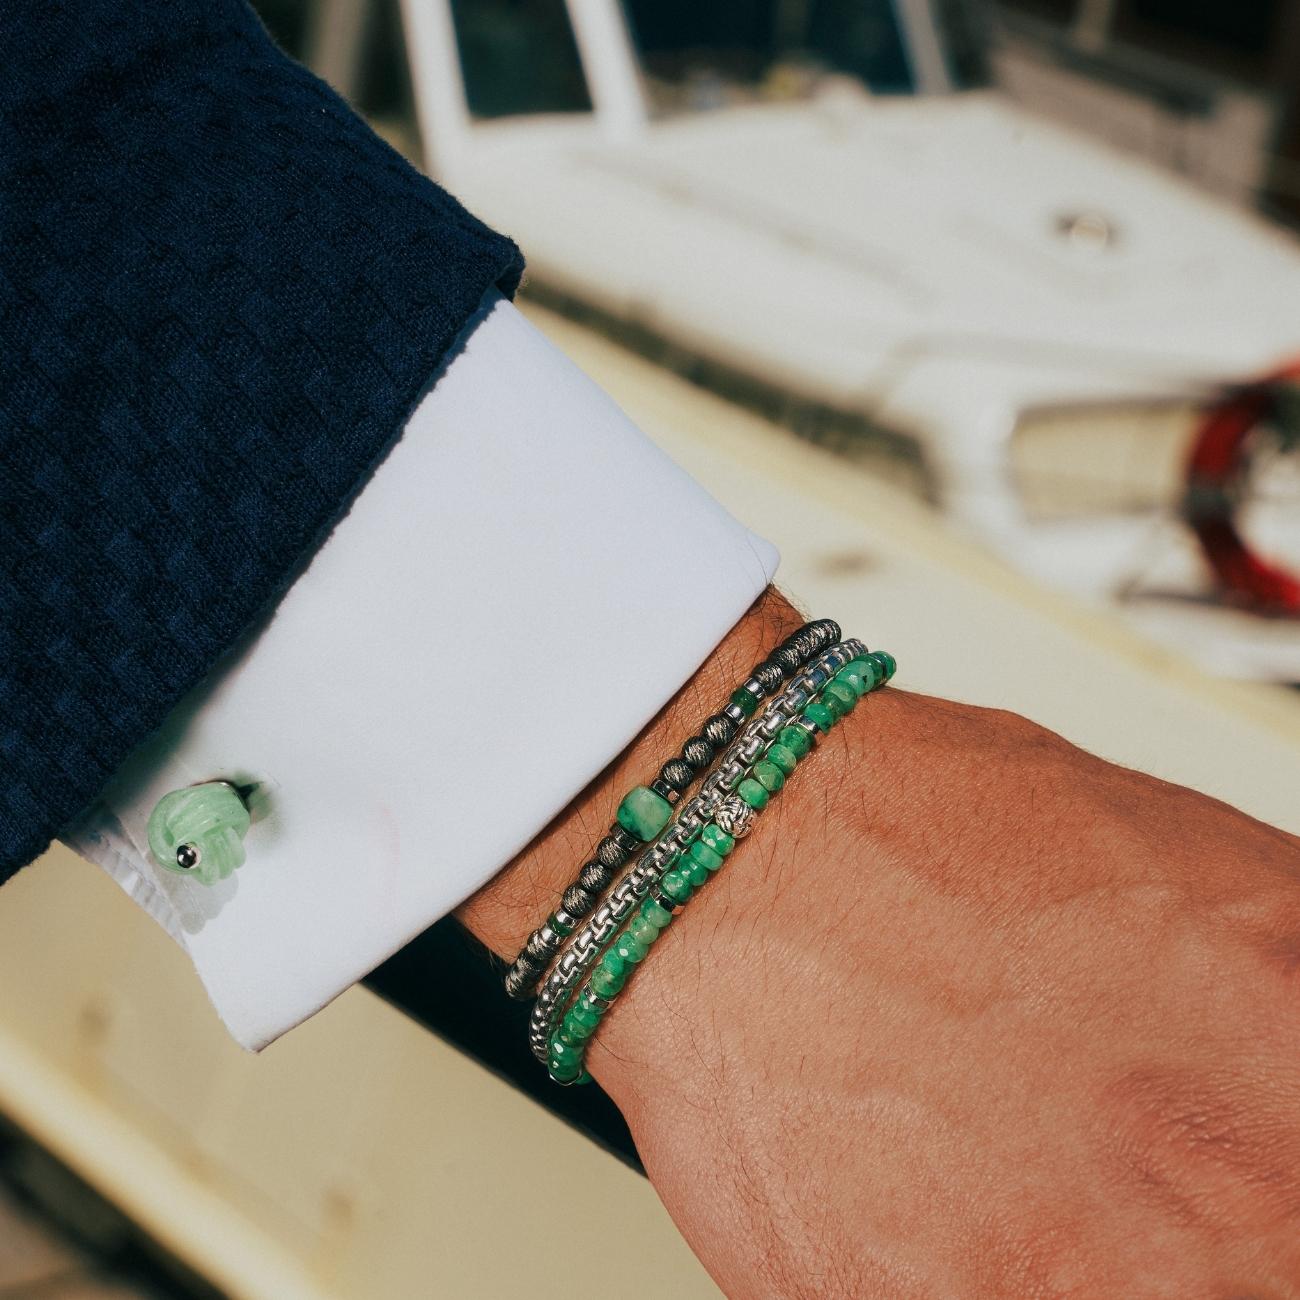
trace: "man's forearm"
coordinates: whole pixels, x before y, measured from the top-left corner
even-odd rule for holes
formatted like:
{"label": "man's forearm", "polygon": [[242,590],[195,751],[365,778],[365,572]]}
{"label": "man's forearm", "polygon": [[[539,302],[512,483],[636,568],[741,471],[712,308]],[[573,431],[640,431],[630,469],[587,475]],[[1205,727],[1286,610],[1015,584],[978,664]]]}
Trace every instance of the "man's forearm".
{"label": "man's forearm", "polygon": [[[873,695],[823,741],[720,872],[643,961],[591,1044],[587,1065],[625,1113],[651,1178],[685,1236],[730,1297],[1076,1297],[1300,1294],[1300,1008],[1293,981],[1300,945],[1300,845],[1220,803],[1098,760],[1018,717],[888,690]],[[630,750],[459,915],[494,949],[506,955],[550,908],[629,784],[636,784],[798,616],[770,592]]]}

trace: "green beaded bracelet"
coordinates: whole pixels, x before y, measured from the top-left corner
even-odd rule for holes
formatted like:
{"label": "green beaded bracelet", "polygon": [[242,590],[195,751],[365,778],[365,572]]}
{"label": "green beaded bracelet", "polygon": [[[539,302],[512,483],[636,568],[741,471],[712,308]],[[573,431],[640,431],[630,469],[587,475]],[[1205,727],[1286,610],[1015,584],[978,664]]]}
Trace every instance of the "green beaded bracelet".
{"label": "green beaded bracelet", "polygon": [[[869,652],[859,640],[838,641],[802,670],[781,695],[773,699],[761,715],[757,713],[720,761],[718,768],[703,782],[699,793],[685,803],[664,835],[614,886],[601,908],[574,930],[538,994],[529,1018],[529,1045],[535,1056],[546,1065],[549,1043],[583,979],[589,975],[618,927],[631,919],[633,910],[668,871],[675,867],[692,842],[700,837],[705,822],[719,810],[719,802],[749,770],[758,755],[754,743],[770,748],[783,729],[789,733],[783,738],[792,751],[805,751],[812,743],[798,714],[831,679],[836,672]],[[694,888],[689,878],[690,864],[670,878],[670,886],[680,892]],[[736,805],[750,820],[756,814],[739,800]]]}
{"label": "green beaded bracelet", "polygon": [[617,868],[644,845],[653,845],[668,826],[679,797],[712,762],[718,748],[730,741],[739,727],[757,712],[762,702],[784,680],[830,646],[840,643],[840,628],[831,620],[816,620],[791,634],[751,671],[720,712],[710,717],[681,747],[680,756],[665,762],[655,782],[632,789],[619,804],[613,826],[562,896],[560,906],[531,933],[507,970],[504,981],[507,994],[519,1000],[532,994],[541,975],[579,923],[593,911]]}
{"label": "green beaded bracelet", "polygon": [[756,818],[814,746],[815,736],[825,733],[855,708],[859,700],[891,679],[897,666],[892,656],[876,650],[849,662],[837,671],[795,722],[781,730],[689,847],[607,943],[597,965],[569,1005],[548,1042],[547,1067],[552,1080],[565,1085],[585,1083],[591,1079],[584,1066],[587,1048],[606,1014],[659,937],[668,929],[678,911],[719,871],[739,840],[748,834]]}

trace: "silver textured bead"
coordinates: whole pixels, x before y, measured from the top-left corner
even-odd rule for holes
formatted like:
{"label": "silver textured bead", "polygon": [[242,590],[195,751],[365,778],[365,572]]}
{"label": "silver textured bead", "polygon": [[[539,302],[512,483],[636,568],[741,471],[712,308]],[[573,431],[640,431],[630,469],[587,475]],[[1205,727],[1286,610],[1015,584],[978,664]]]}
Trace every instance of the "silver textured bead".
{"label": "silver textured bead", "polygon": [[736,839],[741,839],[748,835],[752,828],[757,815],[754,809],[736,794],[729,794],[724,798],[714,814],[713,819],[721,830]]}

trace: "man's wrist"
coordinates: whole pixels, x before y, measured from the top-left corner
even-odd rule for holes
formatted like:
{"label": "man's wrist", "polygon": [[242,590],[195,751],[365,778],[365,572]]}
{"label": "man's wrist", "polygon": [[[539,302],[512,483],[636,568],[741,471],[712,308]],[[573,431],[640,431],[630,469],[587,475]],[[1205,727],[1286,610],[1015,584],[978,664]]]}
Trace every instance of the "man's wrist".
{"label": "man's wrist", "polygon": [[532,843],[487,884],[456,910],[457,918],[488,947],[504,957],[512,957],[530,933],[556,905],[563,890],[571,882],[614,817],[619,802],[630,787],[645,783],[720,704],[758,661],[805,620],[783,595],[771,586],[753,604],[694,675],[620,755],[549,824]]}

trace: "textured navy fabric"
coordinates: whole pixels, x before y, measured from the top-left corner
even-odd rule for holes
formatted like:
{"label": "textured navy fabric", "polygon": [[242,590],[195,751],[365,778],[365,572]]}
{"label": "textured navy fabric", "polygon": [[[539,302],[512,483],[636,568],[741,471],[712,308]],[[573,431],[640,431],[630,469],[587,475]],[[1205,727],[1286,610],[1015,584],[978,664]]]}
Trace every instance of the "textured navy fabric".
{"label": "textured navy fabric", "polygon": [[7,0],[0,26],[0,783],[0,881],[38,854],[288,584],[383,454],[490,286],[512,294],[522,269],[519,254],[381,143],[331,90],[279,52],[240,0]]}

